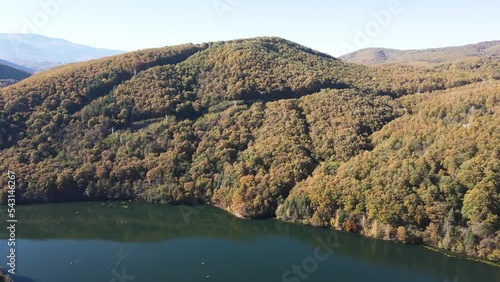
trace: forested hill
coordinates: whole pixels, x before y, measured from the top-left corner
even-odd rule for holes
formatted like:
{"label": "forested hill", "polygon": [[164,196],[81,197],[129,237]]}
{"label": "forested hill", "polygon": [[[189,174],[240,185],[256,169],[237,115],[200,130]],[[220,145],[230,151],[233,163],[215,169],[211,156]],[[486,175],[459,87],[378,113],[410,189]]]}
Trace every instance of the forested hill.
{"label": "forested hill", "polygon": [[26,78],[30,76],[31,74],[22,70],[14,68],[10,66],[6,65],[0,63],[0,88],[14,83],[18,81]]}
{"label": "forested hill", "polygon": [[[93,61],[63,66],[41,73],[1,90],[0,103],[0,171],[14,171],[18,177],[17,200],[23,203],[92,200],[135,199],[164,203],[213,204],[242,216],[254,218],[276,216],[280,219],[362,233],[369,236],[410,243],[417,242],[498,262],[500,257],[499,208],[500,151],[498,121],[500,96],[499,61],[493,58],[480,58],[428,68],[392,65],[371,68],[345,63],[330,56],[279,38],[257,38],[195,45],[191,44],[139,51]],[[5,203],[9,191],[3,189],[2,199]]]}
{"label": "forested hill", "polygon": [[462,46],[416,50],[400,50],[381,48],[369,48],[353,52],[340,57],[343,61],[370,66],[388,63],[396,63],[425,66],[454,62],[470,58],[489,57],[500,57],[500,41],[490,41]]}

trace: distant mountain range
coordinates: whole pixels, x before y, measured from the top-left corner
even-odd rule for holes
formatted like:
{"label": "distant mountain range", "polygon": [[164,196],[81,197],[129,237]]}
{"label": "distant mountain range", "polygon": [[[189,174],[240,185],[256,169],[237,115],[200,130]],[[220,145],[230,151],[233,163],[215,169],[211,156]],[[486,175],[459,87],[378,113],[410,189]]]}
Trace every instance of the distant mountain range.
{"label": "distant mountain range", "polygon": [[[0,34],[0,59],[10,62],[7,63],[0,61],[0,63],[21,69],[25,71],[35,72],[47,69],[64,64],[89,60],[122,53],[125,51],[96,48],[72,43],[66,40],[53,38],[32,34]],[[21,67],[12,66],[12,63],[19,66]]]}
{"label": "distant mountain range", "polygon": [[15,69],[21,70],[30,73],[34,72],[33,71],[32,69],[19,65],[5,60],[0,59],[0,64],[5,65],[11,67]]}
{"label": "distant mountain range", "polygon": [[[47,37],[34,34],[10,34],[0,33],[0,63],[17,69],[32,73],[48,69],[65,64],[90,60],[123,53],[126,51],[97,48],[72,43],[66,40]],[[416,50],[400,50],[384,48],[371,48],[359,50],[340,57],[344,61],[369,66],[390,63],[397,63],[428,66],[443,63],[461,60],[472,57],[500,56],[500,40],[462,46]]]}
{"label": "distant mountain range", "polygon": [[500,56],[500,41],[494,41],[484,42],[462,46],[441,48],[437,48],[418,50],[401,50],[381,48],[373,48],[363,49],[340,57],[341,60],[345,61],[369,66],[390,63],[399,63],[415,65],[430,65],[451,62],[465,59],[471,57],[477,57]]}

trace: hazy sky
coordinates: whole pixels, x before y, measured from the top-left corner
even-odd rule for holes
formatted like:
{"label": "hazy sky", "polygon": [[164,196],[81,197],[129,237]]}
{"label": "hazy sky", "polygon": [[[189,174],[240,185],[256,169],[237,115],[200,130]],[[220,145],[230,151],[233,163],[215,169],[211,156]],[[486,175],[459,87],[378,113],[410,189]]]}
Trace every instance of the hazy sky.
{"label": "hazy sky", "polygon": [[500,1],[488,0],[354,0],[335,1],[319,0],[183,0],[176,1],[146,0],[2,0],[0,15],[0,33],[36,33],[52,37],[63,38],[75,43],[122,50],[132,50],[191,42],[196,43],[259,36],[279,36],[336,56],[358,49],[369,47],[384,47],[402,49],[412,49],[459,45],[500,39]]}

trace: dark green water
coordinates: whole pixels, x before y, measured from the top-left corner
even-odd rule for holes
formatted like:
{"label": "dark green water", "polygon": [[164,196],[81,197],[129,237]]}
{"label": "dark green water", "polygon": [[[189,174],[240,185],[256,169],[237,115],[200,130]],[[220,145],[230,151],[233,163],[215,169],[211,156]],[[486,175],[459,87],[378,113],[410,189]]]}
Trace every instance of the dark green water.
{"label": "dark green water", "polygon": [[[491,282],[500,281],[500,268],[462,259],[452,258],[415,246],[406,246],[329,230],[284,223],[273,220],[242,220],[216,208],[208,207],[179,207],[126,202],[128,203],[85,203],[20,206],[17,213],[17,271],[16,282],[132,282],[168,281],[179,282],[214,281],[224,282],[309,281],[388,281]],[[7,240],[1,240],[0,244],[3,256],[2,265],[6,266]],[[2,227],[1,238],[6,238],[7,234]]]}

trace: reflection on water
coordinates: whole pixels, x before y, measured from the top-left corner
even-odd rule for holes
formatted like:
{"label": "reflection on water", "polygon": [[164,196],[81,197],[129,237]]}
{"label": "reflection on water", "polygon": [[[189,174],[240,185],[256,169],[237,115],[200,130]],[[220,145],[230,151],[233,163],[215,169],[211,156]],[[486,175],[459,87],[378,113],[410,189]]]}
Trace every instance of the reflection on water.
{"label": "reflection on water", "polygon": [[[361,236],[270,220],[242,220],[214,207],[167,206],[133,202],[113,203],[81,203],[20,206],[18,212],[18,273],[24,277],[15,277],[17,281],[55,282],[62,281],[226,281],[430,281],[499,281],[499,268],[463,259],[446,257],[417,246],[408,246],[365,238]],[[8,235],[2,230],[2,239]]]}

